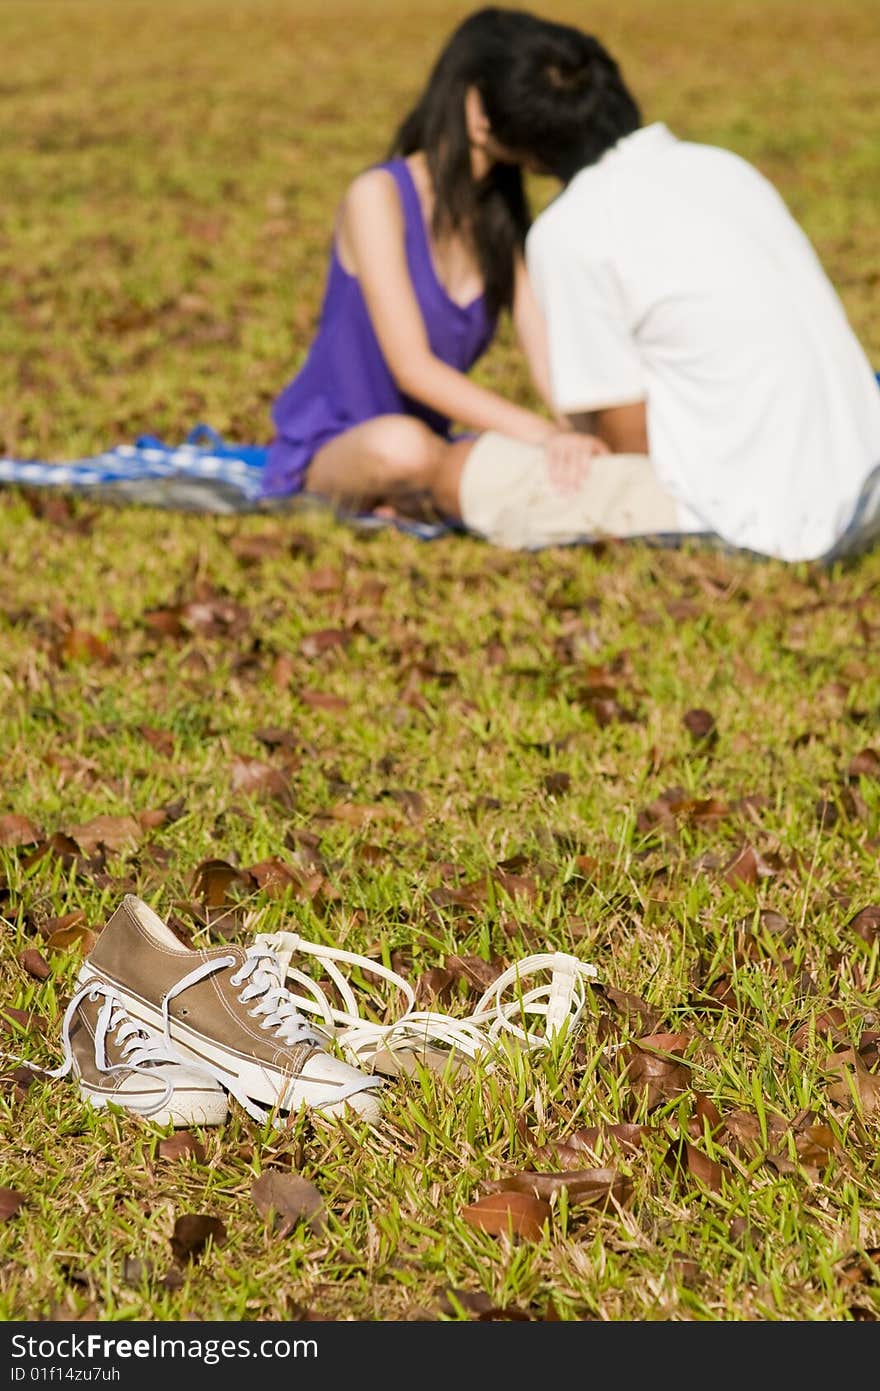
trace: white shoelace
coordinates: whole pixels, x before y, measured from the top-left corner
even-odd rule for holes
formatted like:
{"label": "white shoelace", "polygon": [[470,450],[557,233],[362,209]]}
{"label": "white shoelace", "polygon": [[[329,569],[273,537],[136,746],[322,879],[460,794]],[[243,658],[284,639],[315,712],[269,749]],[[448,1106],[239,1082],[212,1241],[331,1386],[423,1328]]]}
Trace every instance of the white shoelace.
{"label": "white shoelace", "polygon": [[[318,1017],[357,1066],[369,1062],[381,1050],[434,1046],[475,1059],[494,1051],[505,1033],[531,1049],[549,1047],[555,1038],[579,1021],[586,1002],[586,983],[599,977],[596,968],[565,952],[537,953],[510,967],[483,993],[472,1013],[462,1019],[437,1010],[417,1010],[414,986],[396,972],[362,955],[308,941],[297,934],[283,931],[259,936],[255,940],[274,955],[286,976],[309,993],[292,997],[298,1007]],[[407,1004],[401,1015],[389,1024],[379,1024],[363,1018],[349,981],[338,967],[341,962],[379,976],[401,992]],[[338,991],[344,1007],[332,1005],[320,984],[292,963],[297,953],[318,959]],[[550,981],[522,993],[523,981],[542,972],[550,972]],[[543,1033],[526,1027],[531,1015],[545,1020]],[[512,999],[502,997],[513,986]]]}
{"label": "white shoelace", "polygon": [[[246,952],[244,964],[229,978],[233,987],[245,986],[238,995],[239,1003],[252,1005],[248,1012],[251,1017],[259,1020],[261,1029],[272,1034],[279,1043],[290,1046],[308,1042],[325,1051],[328,1039],[313,1028],[300,1012],[297,998],[284,986],[284,970],[267,936],[258,936]],[[230,955],[205,961],[179,980],[165,996],[162,1005],[164,1037],[168,1047],[173,1048],[169,1009],[171,1002],[188,988],[217,971],[236,965],[237,957]],[[274,1113],[253,1100],[243,1088],[230,1081],[229,1073],[213,1067],[209,1061],[202,1065],[228,1090],[251,1117],[262,1124]],[[378,1085],[378,1080],[363,1075],[346,1091],[340,1090],[333,1099],[339,1101],[357,1092]]]}
{"label": "white shoelace", "polygon": [[[155,1077],[151,1068],[158,1064],[181,1065],[180,1059],[171,1052],[157,1035],[152,1035],[131,1017],[116,990],[107,983],[93,979],[81,987],[69,1002],[62,1023],[61,1035],[64,1057],[60,1066],[45,1073],[49,1077],[62,1078],[70,1072],[74,1065],[70,1031],[75,1013],[85,997],[94,1002],[104,997],[97,1017],[95,1039],[95,1065],[100,1072],[110,1075],[126,1071],[143,1072]],[[174,1090],[173,1079],[164,1078],[164,1093],[149,1107],[137,1107],[138,1111],[148,1116],[162,1109],[170,1099]],[[110,1063],[107,1056],[107,1039],[111,1037],[119,1048],[123,1061],[115,1064]]]}

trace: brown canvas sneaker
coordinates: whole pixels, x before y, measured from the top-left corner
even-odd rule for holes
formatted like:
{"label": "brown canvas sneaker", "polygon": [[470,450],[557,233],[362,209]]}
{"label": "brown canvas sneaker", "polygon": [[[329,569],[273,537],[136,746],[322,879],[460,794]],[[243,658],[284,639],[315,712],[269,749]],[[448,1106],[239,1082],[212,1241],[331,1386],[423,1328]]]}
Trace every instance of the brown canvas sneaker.
{"label": "brown canvas sneaker", "polygon": [[382,1111],[376,1092],[383,1079],[364,1073],[328,1051],[328,1041],[305,1020],[285,986],[282,968],[264,938],[245,948],[235,945],[195,950],[186,947],[144,901],[129,893],[107,922],[79,973],[83,985],[96,976],[114,983],[134,1018],[158,1033],[180,1061],[192,1061],[208,1071],[260,1123],[276,1112],[295,1112],[306,1107],[328,1116],[346,1114],[375,1124]]}
{"label": "brown canvas sneaker", "polygon": [[228,1116],[227,1094],[211,1075],[181,1063],[158,1036],[133,1019],[116,989],[96,976],[77,990],[67,1007],[62,1026],[63,1064],[45,1075],[57,1077],[73,1074],[82,1094],[90,1104],[101,1109],[111,1103],[160,1124],[180,1126],[221,1124]]}

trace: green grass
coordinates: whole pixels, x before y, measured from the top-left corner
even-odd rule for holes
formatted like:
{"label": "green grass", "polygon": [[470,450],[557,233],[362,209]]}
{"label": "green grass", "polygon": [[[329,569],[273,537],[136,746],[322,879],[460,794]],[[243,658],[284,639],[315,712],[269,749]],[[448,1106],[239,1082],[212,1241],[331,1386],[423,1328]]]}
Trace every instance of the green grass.
{"label": "green grass", "polygon": [[[880,555],[834,571],[632,546],[509,554],[470,540],[357,534],[321,512],[230,520],[74,507],[49,516],[12,491],[0,495],[0,815],[28,817],[38,844],[0,847],[3,1003],[18,1010],[5,1031],[0,1184],[25,1198],[0,1228],[0,1316],[6,1319],[531,1319],[851,1321],[880,1315],[877,1054],[878,914],[857,914],[880,903],[880,783],[867,749],[880,754]],[[153,430],[176,439],[202,418],[235,439],[265,438],[269,401],[301,360],[316,319],[335,202],[351,175],[379,156],[462,6],[393,3],[325,4],[6,2],[7,59],[0,82],[0,180],[16,193],[0,209],[0,450],[62,460]],[[209,857],[247,868],[275,855],[294,867],[316,857],[315,878],[287,898],[241,886],[239,939],[282,926],[386,960],[415,982],[452,961],[454,1012],[475,1002],[455,957],[505,965],[539,949],[571,950],[600,970],[577,1035],[551,1053],[510,1060],[463,1083],[423,1073],[388,1084],[385,1123],[368,1133],[302,1118],[279,1135],[234,1108],[226,1126],[201,1133],[202,1156],[162,1157],[170,1133],[125,1114],[92,1114],[67,1079],[15,1086],[12,1058],[53,1066],[82,945],[48,946],[53,920],[77,911],[95,933],[127,890],[209,943],[193,876]],[[816,244],[872,361],[880,363],[872,192],[878,178],[875,7],[869,0],[644,4],[595,0],[589,21],[620,56],[650,118],[741,151],[775,180]],[[565,1139],[586,1126],[605,1132],[577,1162],[626,1179],[620,1204],[576,1202],[562,1184],[537,1239],[475,1230],[462,1213],[502,1179],[563,1170]],[[251,1183],[268,1169],[301,1173],[322,1195],[326,1222],[279,1236],[253,1203]],[[129,846],[74,852],[60,837],[102,815],[133,817],[166,808]],[[174,1257],[174,1221],[188,1212],[220,1218],[226,1235],[194,1261]],[[481,379],[529,400],[524,370],[505,335],[480,369]],[[235,788],[236,759],[259,758],[287,779],[281,800]],[[648,1058],[639,1039],[677,1034],[679,1059]],[[174,635],[150,622],[151,613],[196,601]],[[715,717],[715,741],[696,740],[684,718],[698,708]],[[357,825],[333,815],[344,801],[388,810]],[[312,656],[309,634],[346,628],[349,641]],[[303,702],[310,689],[344,698],[338,712]],[[36,948],[51,968],[41,981],[19,959]],[[490,881],[456,905],[435,891]],[[636,1148],[614,1138],[621,1123],[646,1127]],[[582,7],[560,2],[553,15],[583,23]]]}

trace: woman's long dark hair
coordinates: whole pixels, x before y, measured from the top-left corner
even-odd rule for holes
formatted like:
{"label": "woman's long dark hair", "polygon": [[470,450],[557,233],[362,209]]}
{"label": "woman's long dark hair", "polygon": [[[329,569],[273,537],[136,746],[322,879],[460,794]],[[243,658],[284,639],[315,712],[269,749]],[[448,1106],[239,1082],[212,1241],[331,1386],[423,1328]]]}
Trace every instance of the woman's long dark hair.
{"label": "woman's long dark hair", "polygon": [[406,156],[419,150],[425,154],[434,192],[432,230],[438,239],[455,233],[471,239],[482,274],[488,311],[494,317],[513,304],[515,254],[522,249],[531,219],[519,166],[497,162],[483,179],[476,180],[472,174],[471,153],[465,114],[465,96],[469,87],[476,87],[489,110],[494,85],[502,81],[516,29],[517,13],[489,7],[470,16],[454,32],[434,66],[420,100],[399,126],[388,157]]}

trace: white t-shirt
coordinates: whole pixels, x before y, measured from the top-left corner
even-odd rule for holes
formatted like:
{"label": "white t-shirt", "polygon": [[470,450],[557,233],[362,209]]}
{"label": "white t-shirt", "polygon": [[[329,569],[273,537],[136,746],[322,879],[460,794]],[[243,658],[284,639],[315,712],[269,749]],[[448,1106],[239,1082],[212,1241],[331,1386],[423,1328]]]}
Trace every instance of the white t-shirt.
{"label": "white t-shirt", "polygon": [[683,530],[715,532],[731,544],[792,561],[822,556],[845,529],[866,476],[880,461],[880,386],[813,248],[772,185],[748,161],[720,148],[678,140],[659,122],[623,138],[595,164],[582,169],[536,219],[525,243],[527,262],[547,323],[554,404],[565,414],[646,401],[649,452],[659,476],[678,502]]}

